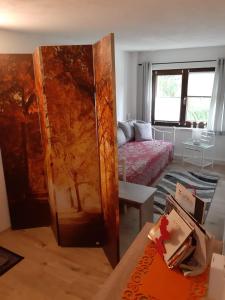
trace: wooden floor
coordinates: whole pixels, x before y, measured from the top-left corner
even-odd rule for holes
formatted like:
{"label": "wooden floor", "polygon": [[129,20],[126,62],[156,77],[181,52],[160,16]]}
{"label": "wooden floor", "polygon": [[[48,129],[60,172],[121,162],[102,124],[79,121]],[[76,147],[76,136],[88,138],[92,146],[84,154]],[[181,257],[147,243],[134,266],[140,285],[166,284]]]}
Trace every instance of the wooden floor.
{"label": "wooden floor", "polygon": [[26,258],[2,276],[0,278],[0,300],[43,300],[56,299],[60,300],[79,299],[92,299],[112,270],[101,248],[63,248],[58,246],[50,228],[44,227],[40,228],[14,231],[8,230],[0,234],[0,245],[25,257]]}

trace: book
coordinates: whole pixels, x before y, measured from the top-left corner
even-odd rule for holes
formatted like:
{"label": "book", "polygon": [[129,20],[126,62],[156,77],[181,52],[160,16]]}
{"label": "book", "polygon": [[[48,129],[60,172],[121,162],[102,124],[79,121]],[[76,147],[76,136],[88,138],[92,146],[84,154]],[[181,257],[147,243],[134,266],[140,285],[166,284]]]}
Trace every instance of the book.
{"label": "book", "polygon": [[183,208],[175,199],[171,194],[167,199],[167,207],[168,213],[173,210],[176,210],[177,213],[194,229],[192,235],[194,239],[196,244],[194,252],[188,260],[183,260],[179,265],[179,267],[182,271],[185,276],[195,276],[202,273],[207,267],[211,260],[212,254],[213,236],[207,232],[204,228],[190,213],[183,209]]}
{"label": "book", "polygon": [[205,218],[206,202],[195,195],[194,195],[181,184],[177,182],[176,189],[175,198],[178,203],[182,206],[184,210],[190,213],[196,220],[198,223],[203,224],[205,220]]}
{"label": "book", "polygon": [[[168,224],[166,231],[167,230],[169,234],[169,235],[167,240],[163,240],[163,247],[164,249],[163,254],[165,262],[169,265],[173,257],[177,252],[184,244],[193,231],[193,228],[173,209],[166,217]],[[162,219],[160,219],[156,224],[150,231],[148,237],[152,240],[157,243],[160,240],[162,233],[160,225]]]}
{"label": "book", "polygon": [[184,243],[191,234],[193,232],[193,228],[190,227],[178,213],[174,210],[172,210],[170,214],[167,217],[169,223],[168,226],[168,230],[170,234],[170,238],[169,240],[164,242],[165,250],[166,248],[166,253],[164,254],[164,258],[167,264],[171,258]]}
{"label": "book", "polygon": [[148,235],[151,240],[155,242],[157,251],[170,269],[177,267],[183,272],[184,276],[195,276],[204,272],[209,264],[212,256],[213,236],[206,231],[202,225],[205,215],[205,209],[206,203],[194,195],[183,186],[181,184],[177,184],[177,188],[175,198],[171,195],[167,195],[166,211],[165,215],[161,216],[157,223],[153,226]]}
{"label": "book", "polygon": [[191,255],[192,255],[195,249],[195,245],[193,243],[193,238],[191,235],[185,242],[178,250],[168,262],[168,267],[172,269],[172,268],[176,267],[180,264],[187,258]]}

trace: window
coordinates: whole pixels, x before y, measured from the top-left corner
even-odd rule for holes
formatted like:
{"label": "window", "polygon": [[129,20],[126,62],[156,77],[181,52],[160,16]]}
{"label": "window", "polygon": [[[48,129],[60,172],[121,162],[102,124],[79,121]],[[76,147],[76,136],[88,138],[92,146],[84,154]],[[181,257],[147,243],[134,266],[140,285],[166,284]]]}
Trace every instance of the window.
{"label": "window", "polygon": [[153,72],[153,96],[152,119],[152,123],[160,125],[178,125],[185,126],[187,122],[202,122],[207,123],[212,93],[215,69],[213,68],[195,69],[171,70],[162,70]]}
{"label": "window", "polygon": [[202,122],[207,123],[212,93],[214,76],[214,71],[203,72],[205,71],[199,72],[190,71],[188,75],[188,87],[187,94],[186,117],[186,121],[195,122]]}

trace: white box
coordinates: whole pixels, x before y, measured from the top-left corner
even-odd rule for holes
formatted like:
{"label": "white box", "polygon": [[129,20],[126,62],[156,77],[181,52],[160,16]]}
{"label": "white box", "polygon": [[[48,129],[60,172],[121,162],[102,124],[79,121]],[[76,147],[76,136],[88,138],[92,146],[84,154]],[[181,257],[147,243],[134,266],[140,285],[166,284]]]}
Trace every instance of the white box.
{"label": "white box", "polygon": [[209,282],[208,291],[208,295],[207,299],[210,300],[225,300],[225,256],[223,255],[218,254],[214,253],[212,257],[212,259],[210,269]]}

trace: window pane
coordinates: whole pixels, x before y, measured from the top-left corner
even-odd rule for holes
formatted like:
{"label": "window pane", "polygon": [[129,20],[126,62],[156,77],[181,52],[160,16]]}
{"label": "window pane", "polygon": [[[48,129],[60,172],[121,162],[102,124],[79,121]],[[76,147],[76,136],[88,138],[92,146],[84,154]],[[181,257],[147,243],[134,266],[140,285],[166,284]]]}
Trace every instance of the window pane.
{"label": "window pane", "polygon": [[182,75],[158,75],[157,78],[157,97],[180,97],[181,95],[181,89]]}
{"label": "window pane", "polygon": [[155,120],[158,121],[179,121],[180,119],[180,98],[156,98],[155,109]]}
{"label": "window pane", "polygon": [[215,72],[189,72],[188,83],[188,96],[206,96],[210,97],[212,96],[212,92],[213,86],[214,76]]}
{"label": "window pane", "polygon": [[155,103],[155,120],[160,121],[179,121],[180,119],[181,94],[182,76],[183,75],[158,75],[157,78],[156,94]]}
{"label": "window pane", "polygon": [[187,101],[186,112],[186,121],[190,121],[192,122],[194,121],[198,123],[201,122],[205,122],[205,124],[208,120],[208,117],[211,99],[211,97],[206,98],[196,97],[188,97]]}

